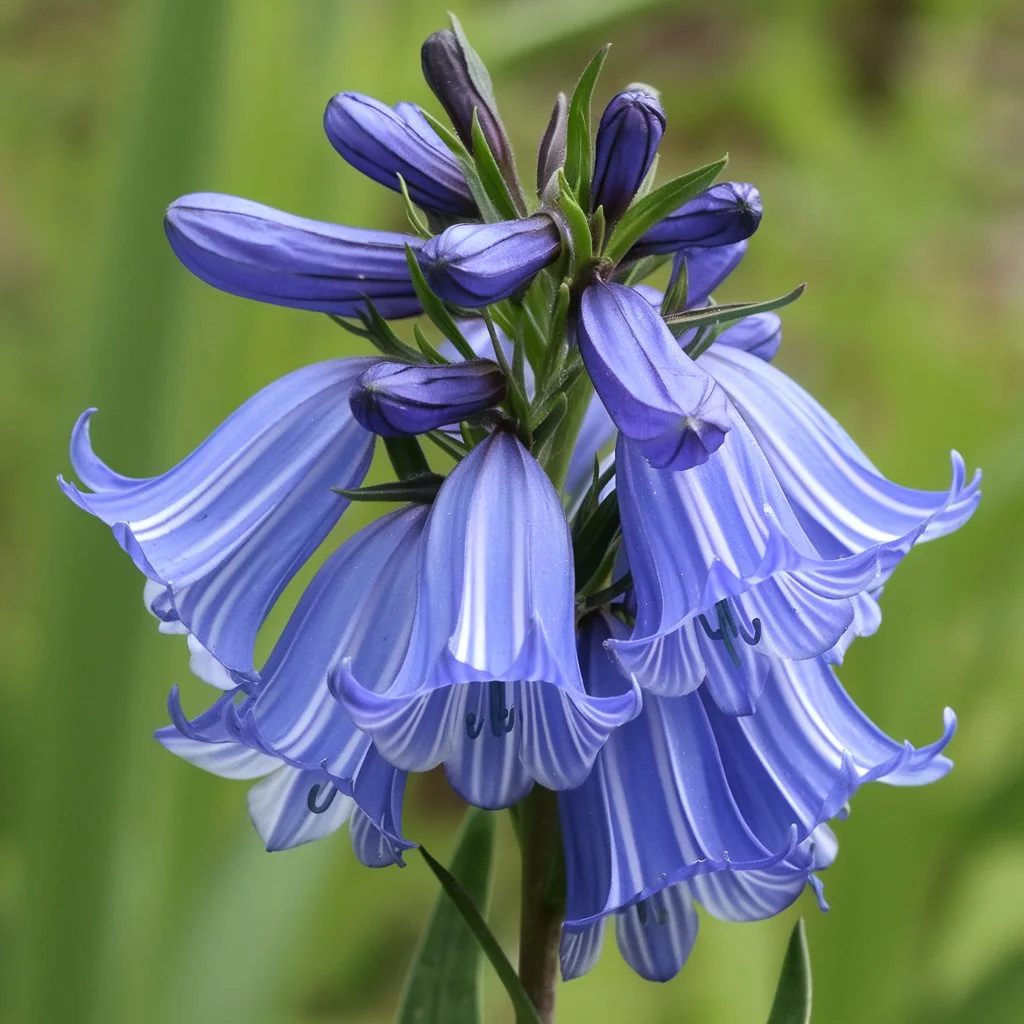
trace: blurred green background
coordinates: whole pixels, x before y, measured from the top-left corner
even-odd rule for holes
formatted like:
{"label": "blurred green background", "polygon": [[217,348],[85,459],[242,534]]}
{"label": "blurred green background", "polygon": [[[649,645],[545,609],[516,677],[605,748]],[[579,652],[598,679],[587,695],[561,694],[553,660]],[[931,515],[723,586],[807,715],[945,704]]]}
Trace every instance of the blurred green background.
{"label": "blurred green background", "polygon": [[[0,760],[0,1014],[5,1022],[326,1024],[387,1021],[435,887],[419,857],[403,871],[370,872],[357,866],[343,834],[287,854],[266,855],[245,816],[244,784],[221,781],[177,761],[151,740],[170,684],[184,683],[187,710],[204,706],[180,643],[157,634],[141,605],[141,581],[104,529],[60,498],[53,475],[67,469],[66,441],[76,414],[97,404],[96,447],[119,470],[142,476],[174,463],[250,393],[286,370],[354,349],[326,318],[249,303],[209,290],[179,267],[162,238],[161,211],[178,194],[203,189],[237,193],[306,215],[361,225],[402,227],[400,202],[342,164],[321,134],[324,101],[342,88],[428,102],[419,73],[418,43],[445,18],[435,0],[5,0],[0,3]],[[651,1],[640,0],[463,0],[457,12],[490,67],[526,173],[556,89],[568,89],[596,46],[614,40],[599,99],[640,78],[660,87],[669,117],[662,176],[731,152],[730,176],[759,184],[768,214],[726,297],[763,298],[809,279],[808,295],[788,312],[781,364],[818,395],[889,474],[910,485],[945,487],[951,446],[986,470],[985,501],[962,533],[913,555],[886,592],[884,630],[855,646],[842,673],[847,686],[888,732],[923,743],[937,736],[946,703],[960,714],[953,776],[923,791],[868,787],[839,831],[842,854],[825,879],[833,910],[822,916],[808,900],[780,920],[744,926],[705,921],[693,960],[671,985],[647,985],[628,972],[610,943],[596,972],[562,988],[560,1019],[762,1024],[794,912],[808,915],[818,1024],[965,1024],[1024,1020],[1024,629],[1022,334],[1024,323],[1024,14],[1017,0]],[[411,796],[408,832],[446,854],[460,809],[442,781],[427,776]],[[492,920],[512,944],[518,915],[515,865],[507,830]],[[490,1020],[509,1020],[502,996],[489,980]]]}

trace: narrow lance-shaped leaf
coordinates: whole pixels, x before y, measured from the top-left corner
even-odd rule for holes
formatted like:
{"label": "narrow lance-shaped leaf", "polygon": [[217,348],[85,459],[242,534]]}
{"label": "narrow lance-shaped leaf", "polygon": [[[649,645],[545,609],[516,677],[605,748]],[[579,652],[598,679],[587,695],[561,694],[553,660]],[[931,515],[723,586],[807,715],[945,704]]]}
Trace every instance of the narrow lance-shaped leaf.
{"label": "narrow lance-shaped leaf", "polygon": [[[440,1024],[456,1021],[472,1024],[481,1020],[481,946],[457,903],[445,892],[440,892],[406,979],[396,1019],[397,1024]],[[471,906],[487,907],[493,874],[494,815],[484,811],[470,810],[467,814],[457,840],[449,876]],[[432,858],[423,850],[427,862],[433,867]]]}
{"label": "narrow lance-shaped leaf", "polygon": [[727,164],[728,158],[724,157],[671,181],[651,192],[627,210],[620,220],[609,238],[604,255],[615,262],[621,259],[644,233],[691,198],[702,192],[712,184]]}
{"label": "narrow lance-shaped leaf", "polygon": [[803,919],[797,921],[790,938],[769,1019],[767,1024],[811,1024],[812,985],[810,960]]}
{"label": "narrow lance-shaped leaf", "polygon": [[[723,324],[743,319],[751,315],[773,311],[791,304],[800,298],[806,288],[806,284],[801,284],[785,295],[769,300],[747,303],[733,303],[709,306],[671,315],[664,318],[669,327],[681,327],[685,330],[716,324]],[[704,351],[714,339],[713,335],[697,345],[691,345],[686,351],[693,360]]]}
{"label": "narrow lance-shaped leaf", "polygon": [[407,247],[406,254],[413,286],[425,313],[446,338],[451,341],[461,355],[466,359],[476,359],[476,353],[466,339],[442,301],[431,289],[424,276],[415,254],[411,247]]}
{"label": "narrow lance-shaped leaf", "polygon": [[565,175],[572,186],[581,205],[589,207],[592,151],[591,102],[595,86],[608,54],[611,44],[607,44],[593,57],[578,81],[570,102],[567,129]]}
{"label": "narrow lance-shaped leaf", "polygon": [[[482,903],[481,894],[489,891],[494,827],[493,814],[480,810],[471,810],[467,816],[450,872],[423,847],[419,850],[445,891],[435,907],[431,922],[415,961],[402,1001],[403,1010],[398,1017],[399,1024],[445,1024],[450,1021],[476,1022],[479,1018],[479,1001],[469,1013],[466,997],[467,963],[477,972],[478,949],[469,949],[467,938],[478,944],[496,971],[513,1004],[518,1024],[540,1024],[540,1019],[512,966],[478,909],[474,897]],[[438,1006],[438,994],[445,979],[444,987],[462,991],[460,1001]],[[422,993],[419,998],[439,1007],[437,1013],[415,1012],[418,1003],[413,997],[418,991]],[[481,878],[485,863],[487,874],[486,885]],[[444,967],[443,974],[438,971],[438,964]]]}

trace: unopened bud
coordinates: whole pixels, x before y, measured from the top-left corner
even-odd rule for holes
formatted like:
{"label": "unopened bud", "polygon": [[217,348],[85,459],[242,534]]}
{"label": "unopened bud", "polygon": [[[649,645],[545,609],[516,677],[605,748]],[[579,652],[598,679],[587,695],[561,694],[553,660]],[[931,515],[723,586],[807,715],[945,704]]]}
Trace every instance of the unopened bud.
{"label": "unopened bud", "polygon": [[350,396],[350,403],[354,417],[366,429],[385,438],[421,434],[458,421],[494,406],[504,398],[506,387],[505,375],[497,364],[488,360],[475,360],[447,365],[414,365],[381,359],[357,378]]}

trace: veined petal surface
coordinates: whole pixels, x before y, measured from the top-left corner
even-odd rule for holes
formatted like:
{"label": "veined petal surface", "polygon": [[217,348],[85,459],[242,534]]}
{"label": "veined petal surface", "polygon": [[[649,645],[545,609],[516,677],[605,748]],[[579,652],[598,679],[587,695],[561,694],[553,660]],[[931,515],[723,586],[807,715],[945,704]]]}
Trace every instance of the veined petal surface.
{"label": "veined petal surface", "polygon": [[577,332],[581,354],[594,387],[619,430],[653,467],[685,469],[703,463],[722,443],[729,426],[726,397],[709,375],[685,355],[674,336],[642,293],[621,284],[594,282],[583,293]]}
{"label": "veined petal surface", "polygon": [[429,124],[416,104],[402,103],[392,109],[371,97],[353,92],[336,94],[329,102],[324,115],[324,127],[331,144],[348,163],[377,182],[400,192],[399,175],[405,180],[412,201],[427,209],[464,217],[476,217],[477,209],[459,163]]}
{"label": "veined petal surface", "polygon": [[[581,783],[609,732],[636,714],[640,700],[635,689],[599,699],[585,693],[575,652],[573,576],[569,532],[557,493],[539,466],[515,437],[500,430],[472,450],[445,481],[430,511],[423,540],[415,618],[406,657],[390,690],[376,694],[345,664],[338,673],[336,688],[356,724],[370,734],[382,754],[400,769],[425,770],[443,762],[460,791],[483,806],[504,806],[521,796],[527,777],[555,790]],[[459,750],[463,744],[480,744],[480,751]]]}
{"label": "veined petal surface", "polygon": [[164,227],[172,249],[188,270],[207,283],[230,294],[278,305],[351,317],[364,310],[369,297],[384,318],[415,316],[422,311],[410,279],[405,253],[406,244],[417,251],[423,243],[417,236],[347,227],[296,216],[253,201],[217,193],[197,193],[178,198],[167,210]]}
{"label": "veined petal surface", "polygon": [[724,443],[707,462],[681,473],[656,470],[620,438],[616,453],[617,485],[625,548],[635,584],[638,608],[634,633],[628,641],[612,640],[609,645],[625,671],[634,675],[643,688],[666,695],[689,693],[705,680],[721,709],[733,714],[750,714],[774,659],[803,659],[823,654],[838,643],[855,618],[851,597],[878,588],[884,567],[905,554],[919,531],[846,557],[829,559],[819,554],[803,530],[749,429],[737,418]]}
{"label": "veined petal surface", "polygon": [[165,589],[153,612],[164,621],[179,621],[218,662],[247,680],[257,678],[253,662],[253,643],[264,618],[288,582],[335,525],[349,503],[331,488],[358,486],[368,470],[374,437],[355,422],[347,401],[353,380],[374,361],[366,359],[341,359],[304,367],[274,382],[246,402],[188,457],[163,475],[146,479],[124,477],[108,469],[93,452],[89,435],[90,409],[77,422],[71,441],[71,463],[92,494],[61,480],[61,487],[71,499],[111,527],[118,542],[147,577]]}
{"label": "veined petal surface", "polygon": [[701,360],[729,394],[730,400],[757,440],[803,526],[822,554],[833,558],[893,540],[923,526],[918,541],[934,539],[956,530],[970,518],[980,500],[980,473],[967,484],[964,463],[958,453],[952,453],[953,479],[948,491],[927,491],[902,487],[887,480],[836,421],[817,401],[785,374],[750,353],[715,345]]}

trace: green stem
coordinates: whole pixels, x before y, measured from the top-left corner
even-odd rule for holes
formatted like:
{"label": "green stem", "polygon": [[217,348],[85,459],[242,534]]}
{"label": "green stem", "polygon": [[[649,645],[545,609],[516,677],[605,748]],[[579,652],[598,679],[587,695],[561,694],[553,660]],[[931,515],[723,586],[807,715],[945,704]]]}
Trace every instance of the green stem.
{"label": "green stem", "polygon": [[522,873],[519,961],[519,978],[544,1024],[553,1024],[558,977],[561,930],[564,917],[564,867],[557,799],[555,793],[537,786],[519,805],[519,827]]}

